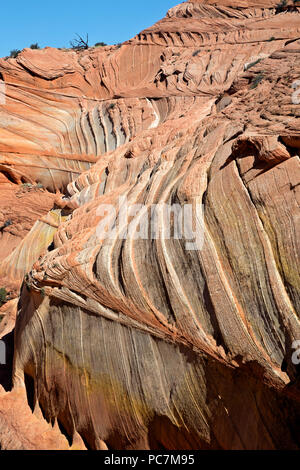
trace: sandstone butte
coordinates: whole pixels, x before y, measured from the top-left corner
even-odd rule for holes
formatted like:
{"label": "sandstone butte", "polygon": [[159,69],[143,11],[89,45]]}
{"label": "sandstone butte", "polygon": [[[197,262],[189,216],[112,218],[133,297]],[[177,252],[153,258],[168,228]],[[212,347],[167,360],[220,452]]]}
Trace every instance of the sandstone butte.
{"label": "sandstone butte", "polygon": [[[0,59],[0,78],[5,82],[6,102],[0,106],[0,286],[9,291],[9,301],[1,307],[0,337],[6,346],[6,365],[0,365],[0,448],[11,449],[300,449],[300,411],[299,366],[293,359],[294,341],[300,340],[299,241],[300,69],[300,3],[296,0],[278,3],[272,0],[192,0],[173,7],[162,20],[121,45],[91,48],[87,50],[26,49],[15,59]],[[184,240],[164,237],[165,219],[158,215],[159,233],[157,239],[137,239],[134,229],[127,239],[99,237],[97,228],[103,217],[97,208],[104,203],[117,207],[120,195],[126,196],[129,204],[203,204],[204,241],[200,250],[187,250]],[[138,232],[141,212],[131,218]]]}

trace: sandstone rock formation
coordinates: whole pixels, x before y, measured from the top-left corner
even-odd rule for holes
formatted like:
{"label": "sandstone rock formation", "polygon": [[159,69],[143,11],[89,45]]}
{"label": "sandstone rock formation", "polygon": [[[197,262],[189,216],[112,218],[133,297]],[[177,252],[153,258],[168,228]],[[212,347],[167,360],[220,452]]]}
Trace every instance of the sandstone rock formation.
{"label": "sandstone rock formation", "polygon": [[[6,84],[6,103],[0,107],[0,219],[1,229],[0,280],[13,299],[1,309],[3,317],[0,332],[15,356],[6,369],[5,394],[0,395],[0,445],[6,448],[63,448],[67,444],[57,430],[59,426],[71,445],[93,449],[296,449],[300,448],[300,413],[299,368],[292,359],[294,341],[300,340],[299,218],[300,78],[300,3],[296,1],[277,2],[265,0],[192,0],[171,8],[166,17],[125,44],[81,51],[37,50],[26,49],[15,59],[0,59],[0,76]],[[165,236],[167,227],[163,211],[156,214],[156,237],[140,235],[147,211],[154,205],[163,203],[204,208],[200,225],[203,245],[195,250],[187,249],[186,239]],[[120,236],[108,237],[98,228],[104,218],[103,205],[115,206]],[[127,238],[119,204],[121,196],[129,205],[141,203],[140,210],[132,215]],[[25,410],[17,431],[12,411],[14,403]],[[32,436],[24,438],[26,421],[32,419]],[[45,429],[45,441],[39,441],[39,425]]]}

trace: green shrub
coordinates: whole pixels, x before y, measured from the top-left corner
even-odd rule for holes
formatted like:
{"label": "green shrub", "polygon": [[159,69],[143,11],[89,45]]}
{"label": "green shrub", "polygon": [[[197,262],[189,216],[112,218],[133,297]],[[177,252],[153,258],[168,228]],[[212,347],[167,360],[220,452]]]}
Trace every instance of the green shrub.
{"label": "green shrub", "polygon": [[7,302],[7,292],[5,288],[0,288],[0,307],[5,303]]}
{"label": "green shrub", "polygon": [[103,46],[101,47],[106,46],[107,46],[107,44],[103,42],[97,42],[95,45],[95,47],[98,47]]}
{"label": "green shrub", "polygon": [[3,232],[4,229],[9,226],[13,224],[12,220],[11,219],[7,219],[4,223],[0,228],[0,232]]}
{"label": "green shrub", "polygon": [[39,45],[37,44],[39,43],[33,43],[35,44],[31,44],[30,47],[32,49],[40,49]]}
{"label": "green shrub", "polygon": [[287,5],[288,1],[286,0],[280,0],[280,2],[276,5],[275,9],[277,13],[279,13],[283,12],[285,8]]}
{"label": "green shrub", "polygon": [[257,75],[251,84],[251,89],[252,89],[256,88],[263,79],[264,77],[263,73],[259,73],[261,74]]}
{"label": "green shrub", "polygon": [[251,68],[260,62],[262,59],[259,59],[255,61],[248,64],[247,65],[245,68],[245,71],[249,70]]}
{"label": "green shrub", "polygon": [[12,49],[14,50],[10,51],[10,58],[15,58],[19,55],[21,51],[16,49]]}

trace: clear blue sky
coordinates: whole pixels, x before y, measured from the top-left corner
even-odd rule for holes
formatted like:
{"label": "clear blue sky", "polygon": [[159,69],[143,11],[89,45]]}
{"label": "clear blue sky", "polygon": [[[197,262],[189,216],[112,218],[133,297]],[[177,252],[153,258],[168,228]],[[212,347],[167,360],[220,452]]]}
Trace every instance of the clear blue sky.
{"label": "clear blue sky", "polygon": [[0,47],[0,57],[8,56],[12,49],[21,49],[37,42],[42,47],[48,46],[55,47],[69,47],[69,41],[73,39],[76,33],[83,35],[88,32],[91,45],[102,41],[108,44],[115,44],[125,41],[163,17],[169,8],[179,3],[183,0],[84,0],[1,0],[0,13],[1,34]]}

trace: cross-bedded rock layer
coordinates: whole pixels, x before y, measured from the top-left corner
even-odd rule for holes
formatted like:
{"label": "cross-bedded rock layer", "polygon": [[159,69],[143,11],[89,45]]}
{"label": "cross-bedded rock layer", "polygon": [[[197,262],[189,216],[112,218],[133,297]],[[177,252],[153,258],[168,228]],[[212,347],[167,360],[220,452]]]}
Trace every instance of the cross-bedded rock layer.
{"label": "cross-bedded rock layer", "polygon": [[[0,277],[15,293],[23,281],[15,331],[13,381],[16,395],[26,385],[28,401],[35,413],[33,427],[45,425],[39,409],[50,424],[58,423],[70,442],[95,449],[299,449],[300,437],[296,421],[300,419],[299,370],[292,360],[294,341],[300,339],[299,308],[299,157],[300,141],[298,83],[300,76],[300,4],[294,1],[279,6],[272,2],[234,2],[190,1],[170,9],[165,19],[120,46],[94,48],[84,52],[26,49],[15,59],[1,59],[0,72],[6,86],[6,104],[0,107],[0,192],[10,196],[0,204],[3,226],[1,233]],[[158,236],[138,239],[144,212],[135,213],[131,222],[132,232],[125,238],[99,236],[100,205],[113,204],[120,227],[123,219],[118,211],[120,197],[149,209],[156,204],[203,205],[203,247],[188,251],[185,240],[165,237],[166,221],[161,212],[157,217]],[[1,332],[7,338],[13,326],[16,301],[5,305]],[[14,448],[14,440],[3,437],[0,418],[0,441],[4,447]],[[6,398],[4,394],[0,401],[0,417]]]}

